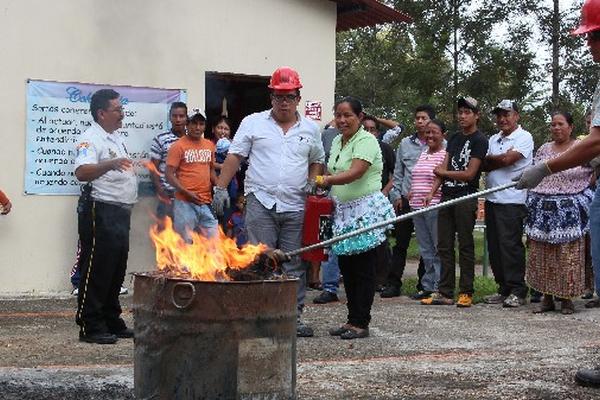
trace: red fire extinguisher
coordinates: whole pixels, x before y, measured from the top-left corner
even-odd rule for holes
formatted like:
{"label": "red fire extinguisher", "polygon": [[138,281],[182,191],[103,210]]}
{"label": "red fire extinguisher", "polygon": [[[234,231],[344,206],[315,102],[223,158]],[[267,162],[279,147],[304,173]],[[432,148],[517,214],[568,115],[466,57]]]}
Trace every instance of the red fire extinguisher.
{"label": "red fire extinguisher", "polygon": [[[329,197],[313,195],[307,196],[304,219],[302,245],[305,246],[311,245],[331,238],[331,219],[333,212],[333,202]],[[318,262],[327,260],[328,257],[322,247],[308,252],[302,253],[301,258],[306,261],[314,261]]]}

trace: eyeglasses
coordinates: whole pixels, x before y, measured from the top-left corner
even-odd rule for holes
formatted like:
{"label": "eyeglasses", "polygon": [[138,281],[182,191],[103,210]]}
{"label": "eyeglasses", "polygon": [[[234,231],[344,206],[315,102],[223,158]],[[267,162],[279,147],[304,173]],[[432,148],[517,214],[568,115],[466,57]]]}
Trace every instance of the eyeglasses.
{"label": "eyeglasses", "polygon": [[298,95],[296,94],[284,94],[286,95],[278,94],[272,94],[272,99],[277,102],[282,102],[285,100],[289,101],[287,102],[292,102],[296,100],[298,97]]}
{"label": "eyeglasses", "polygon": [[122,114],[124,111],[123,107],[116,107],[118,108],[111,109],[107,109],[104,111],[111,112],[116,112],[120,114]]}
{"label": "eyeglasses", "polygon": [[588,32],[586,35],[586,39],[589,41],[596,41],[600,40],[600,30],[595,30],[597,31]]}

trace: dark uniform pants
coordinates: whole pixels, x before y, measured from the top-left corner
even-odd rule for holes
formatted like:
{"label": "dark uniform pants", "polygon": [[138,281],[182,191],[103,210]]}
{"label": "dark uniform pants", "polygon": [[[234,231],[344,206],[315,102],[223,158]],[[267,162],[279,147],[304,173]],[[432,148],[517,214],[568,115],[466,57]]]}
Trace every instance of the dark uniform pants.
{"label": "dark uniform pants", "polygon": [[80,201],[78,211],[78,227],[81,246],[81,256],[79,260],[81,275],[78,298],[78,308],[76,321],[80,328],[80,332],[85,335],[110,332],[115,333],[125,329],[126,325],[120,317],[122,311],[119,301],[119,292],[125,276],[128,256],[130,223],[131,210],[119,206],[91,200],[87,201]]}

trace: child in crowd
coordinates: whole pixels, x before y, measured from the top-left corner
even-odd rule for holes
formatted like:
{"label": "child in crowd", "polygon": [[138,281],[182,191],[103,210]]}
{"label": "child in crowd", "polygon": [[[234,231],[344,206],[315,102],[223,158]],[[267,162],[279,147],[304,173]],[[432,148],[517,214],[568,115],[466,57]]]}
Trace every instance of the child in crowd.
{"label": "child in crowd", "polygon": [[196,108],[188,118],[187,127],[187,135],[182,137],[172,145],[168,152],[166,174],[167,180],[176,190],[174,204],[174,228],[186,241],[191,242],[190,231],[198,231],[209,238],[217,233],[217,223],[210,206],[212,199],[212,185],[216,180],[214,165],[215,161],[215,144],[203,137],[205,126],[205,116]]}
{"label": "child in crowd", "polygon": [[236,200],[235,206],[236,210],[232,214],[228,221],[227,226],[227,236],[236,239],[236,244],[240,247],[246,244],[248,240],[245,226],[244,217],[244,212],[246,201],[244,194],[239,194]]}

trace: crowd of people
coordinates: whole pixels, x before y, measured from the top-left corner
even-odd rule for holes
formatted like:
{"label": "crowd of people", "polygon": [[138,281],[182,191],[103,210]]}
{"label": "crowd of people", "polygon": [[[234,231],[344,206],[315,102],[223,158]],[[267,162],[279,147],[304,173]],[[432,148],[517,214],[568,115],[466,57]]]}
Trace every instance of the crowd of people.
{"label": "crowd of people", "polygon": [[[226,117],[211,122],[212,140],[205,137],[206,117],[199,109],[188,110],[186,103],[174,102],[170,108],[171,129],[152,139],[151,161],[159,173],[152,177],[158,200],[156,213],[159,221],[168,216],[184,240],[190,240],[190,230],[212,238],[220,225],[240,245],[259,242],[278,250],[284,273],[297,278],[297,336],[313,337],[313,329],[302,321],[308,264],[297,257],[287,258],[284,253],[301,248],[306,196],[317,193],[329,196],[333,202],[332,229],[335,237],[378,223],[382,226],[334,243],[321,267],[322,291],[314,300],[315,304],[337,301],[338,284],[342,278],[347,300],[348,318],[328,333],[346,340],[368,337],[375,292],[383,298],[400,296],[409,243],[414,231],[420,254],[417,291],[413,298],[424,305],[472,307],[475,271],[474,230],[478,206],[477,194],[481,181],[487,190],[516,181],[516,185],[490,194],[485,199],[485,220],[490,263],[499,292],[486,297],[484,302],[514,309],[524,305],[530,291],[544,295],[536,313],[555,311],[559,301],[561,314],[575,313],[573,299],[595,289],[599,296],[586,303],[586,307],[600,307],[600,191],[594,194],[600,156],[600,84],[587,119],[589,135],[581,139],[573,137],[574,118],[567,110],[554,111],[549,128],[550,140],[535,150],[532,136],[520,123],[520,107],[514,100],[501,99],[492,111],[498,131],[488,136],[479,130],[481,104],[471,96],[460,97],[456,103],[459,132],[450,135],[431,105],[420,105],[414,109],[414,131],[407,134],[403,124],[366,114],[359,99],[347,96],[334,104],[334,118],[322,133],[316,123],[299,114],[301,80],[294,68],[280,67],[272,74],[269,86],[272,109],[246,116],[234,134]],[[80,341],[109,345],[121,338],[134,337],[122,318],[119,297],[127,265],[131,209],[137,200],[137,181],[130,156],[119,132],[124,115],[118,92],[107,88],[94,93],[89,106],[94,121],[78,142],[74,175],[84,184],[78,205],[79,269],[77,321]],[[585,34],[595,62],[600,62],[600,1],[588,0],[584,4],[582,24],[575,34]],[[582,383],[600,386],[600,367],[580,370],[576,378]],[[385,226],[385,221],[421,209],[419,214],[398,224]],[[0,214],[12,211],[9,199],[0,190]],[[456,288],[456,239],[460,277]],[[426,210],[430,206],[453,202],[436,210]],[[243,165],[247,169],[243,178],[238,172]]]}

